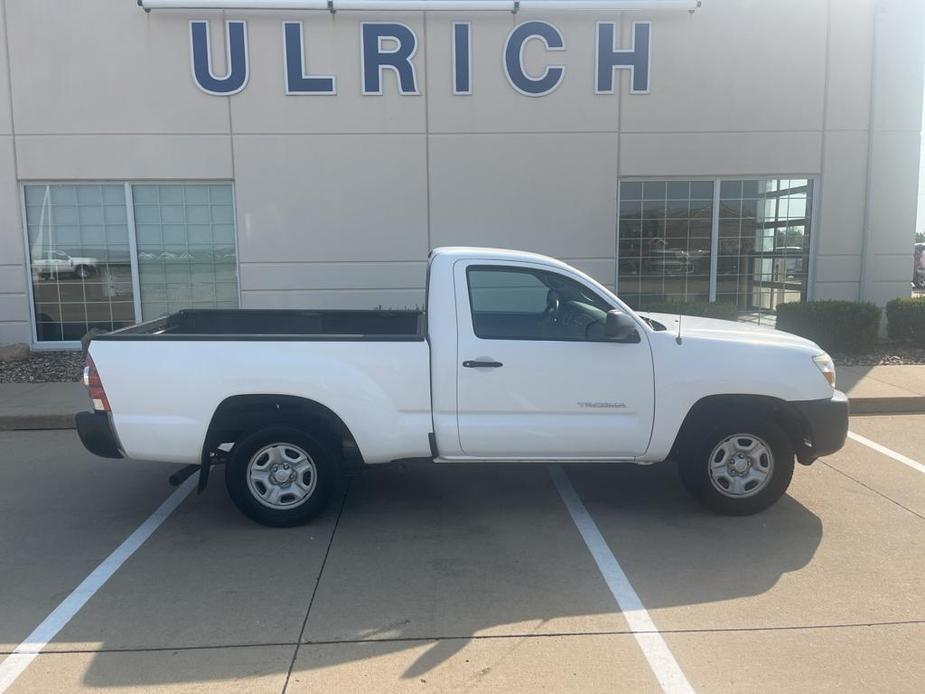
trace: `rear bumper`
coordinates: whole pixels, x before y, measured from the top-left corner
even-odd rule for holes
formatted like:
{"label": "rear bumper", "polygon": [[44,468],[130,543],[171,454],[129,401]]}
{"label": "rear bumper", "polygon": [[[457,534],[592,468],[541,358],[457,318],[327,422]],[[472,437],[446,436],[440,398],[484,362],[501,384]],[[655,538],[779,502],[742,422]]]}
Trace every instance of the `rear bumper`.
{"label": "rear bumper", "polygon": [[109,416],[106,412],[80,412],[75,417],[78,434],[83,445],[88,451],[102,457],[109,458],[122,458],[123,454],[119,449],[118,443],[112,428]]}
{"label": "rear bumper", "polygon": [[841,449],[845,445],[848,429],[849,404],[847,396],[840,391],[835,391],[831,399],[790,402],[799,414],[803,430],[804,445],[796,452],[801,463],[808,464],[819,457],[831,454]]}

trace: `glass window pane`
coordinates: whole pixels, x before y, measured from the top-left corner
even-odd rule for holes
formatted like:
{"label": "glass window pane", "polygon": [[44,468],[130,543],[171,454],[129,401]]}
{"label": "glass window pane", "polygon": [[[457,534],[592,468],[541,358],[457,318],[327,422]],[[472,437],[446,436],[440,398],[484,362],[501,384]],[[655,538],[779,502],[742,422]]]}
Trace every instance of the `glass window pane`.
{"label": "glass window pane", "polygon": [[704,199],[708,199],[712,200],[714,193],[714,183],[711,181],[692,181],[690,185],[691,189],[691,198],[700,200]]}
{"label": "glass window pane", "polygon": [[231,186],[226,184],[219,184],[215,185],[209,186],[210,200],[212,204],[232,204],[233,199]]}
{"label": "glass window pane", "polygon": [[620,189],[621,200],[635,200],[637,201],[642,199],[642,184],[637,182],[625,182],[621,184]]}
{"label": "glass window pane", "polygon": [[721,182],[720,189],[720,197],[723,199],[740,199],[742,196],[742,181],[732,181],[726,180]]}
{"label": "glass window pane", "polygon": [[642,205],[640,201],[636,201],[622,200],[620,206],[620,217],[624,219],[641,219],[642,213]]}
{"label": "glass window pane", "polygon": [[686,199],[669,199],[667,205],[667,212],[669,216],[678,217],[689,217],[691,201],[685,198]]}
{"label": "glass window pane", "polygon": [[651,181],[643,182],[643,198],[646,200],[663,200],[666,198],[667,184],[666,182]]}
{"label": "glass window pane", "polygon": [[682,181],[672,181],[667,184],[667,196],[669,200],[689,200],[690,196],[690,182]]}
{"label": "glass window pane", "polygon": [[166,185],[138,184],[133,186],[142,309],[142,320],[148,320],[185,308],[213,308],[237,306],[237,278],[234,246],[235,232],[231,184],[202,184],[191,183]]}
{"label": "glass window pane", "polygon": [[77,203],[77,193],[76,186],[68,185],[55,185],[48,186],[51,198],[51,203],[57,205],[73,205]]}
{"label": "glass window pane", "polygon": [[755,198],[759,197],[759,181],[751,180],[753,181],[743,181],[742,196],[744,198]]}
{"label": "glass window pane", "polygon": [[[134,322],[134,304],[125,210],[124,185],[70,184],[66,185],[25,185],[26,220],[34,300],[34,313],[39,341],[79,340],[93,327],[109,331],[130,325]],[[121,219],[122,225],[104,225],[110,219]]]}

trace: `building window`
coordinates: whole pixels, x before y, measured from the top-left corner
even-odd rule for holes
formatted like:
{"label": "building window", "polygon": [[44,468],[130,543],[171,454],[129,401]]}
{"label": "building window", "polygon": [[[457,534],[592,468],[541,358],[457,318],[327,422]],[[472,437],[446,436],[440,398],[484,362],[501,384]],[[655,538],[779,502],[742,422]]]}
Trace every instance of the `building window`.
{"label": "building window", "polygon": [[620,190],[619,232],[619,291],[621,298],[635,308],[643,308],[656,302],[708,300],[710,289],[711,246],[714,190],[714,181],[647,181],[621,183]]}
{"label": "building window", "polygon": [[237,308],[237,290],[234,217],[231,184],[208,184],[160,185],[138,184],[132,186],[132,193],[137,241],[142,320],[148,320],[186,308]]}
{"label": "building window", "polygon": [[[618,294],[632,306],[639,309],[663,302],[705,300],[735,304],[743,316],[757,317],[774,312],[779,304],[807,299],[813,183],[812,179],[717,179],[709,181],[657,181],[621,182],[618,228],[619,241]],[[714,209],[714,193],[719,192],[719,208]]]}
{"label": "building window", "polygon": [[129,238],[123,185],[26,185],[25,189],[26,219],[37,341],[44,342],[80,340],[92,327],[109,331],[130,325],[135,321]]}
{"label": "building window", "polygon": [[112,183],[108,184],[28,184],[24,186],[29,260],[32,273],[33,316],[37,342],[78,342],[92,327],[110,331],[185,308],[236,308],[238,303],[233,195],[230,183],[136,184]]}

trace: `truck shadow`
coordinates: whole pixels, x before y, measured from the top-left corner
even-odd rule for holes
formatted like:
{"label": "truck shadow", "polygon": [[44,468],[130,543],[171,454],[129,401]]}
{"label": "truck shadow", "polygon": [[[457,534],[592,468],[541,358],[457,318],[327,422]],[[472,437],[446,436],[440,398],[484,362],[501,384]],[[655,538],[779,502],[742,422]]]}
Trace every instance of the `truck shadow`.
{"label": "truck shadow", "polygon": [[[398,465],[364,469],[351,477],[341,511],[335,502],[327,516],[311,526],[281,531],[261,528],[241,519],[216,482],[203,498],[188,502],[155,539],[147,569],[165,573],[163,581],[148,581],[145,594],[134,592],[130,575],[115,586],[122,607],[141,601],[120,618],[155,624],[163,633],[155,647],[161,649],[253,645],[268,648],[262,669],[285,674],[307,605],[312,601],[292,674],[311,678],[311,670],[404,653],[400,677],[417,679],[453,658],[475,638],[624,632],[628,629],[543,465]],[[706,513],[684,493],[672,464],[643,467],[623,465],[579,465],[563,467],[657,625],[661,608],[692,606],[758,596],[770,589],[786,574],[810,564],[824,532],[819,518],[790,496],[759,516],[731,519]],[[95,687],[239,679],[256,673],[254,657],[217,657],[205,651],[187,661],[177,658],[173,667],[141,666],[126,668],[112,653],[94,656],[84,674],[84,684]],[[262,586],[299,585],[302,597],[294,605],[296,619],[276,618]],[[145,645],[115,627],[101,646],[117,650]],[[186,591],[178,606],[169,605],[176,581],[182,581]],[[96,623],[86,641],[96,641],[110,629]],[[272,643],[289,647],[281,658],[271,657]],[[289,555],[302,549],[311,556],[299,563]],[[82,641],[80,630],[70,630],[67,641]],[[177,577],[173,563],[188,562]]]}

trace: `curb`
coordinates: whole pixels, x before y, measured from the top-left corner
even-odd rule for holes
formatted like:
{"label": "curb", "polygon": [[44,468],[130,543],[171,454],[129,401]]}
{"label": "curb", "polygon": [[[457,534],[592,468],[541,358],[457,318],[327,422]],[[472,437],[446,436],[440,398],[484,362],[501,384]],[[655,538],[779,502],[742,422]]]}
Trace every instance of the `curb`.
{"label": "curb", "polygon": [[0,416],[0,431],[46,430],[53,429],[76,429],[75,413],[58,413],[60,414],[28,415],[6,415]]}
{"label": "curb", "polygon": [[[870,397],[849,399],[850,415],[923,414],[925,414],[925,396],[910,396],[906,397]],[[57,414],[0,415],[0,431],[57,430],[75,429],[75,413],[55,413]]]}
{"label": "curb", "polygon": [[849,406],[850,414],[855,415],[916,414],[925,414],[925,396],[903,396],[901,397],[872,397],[849,399]]}

